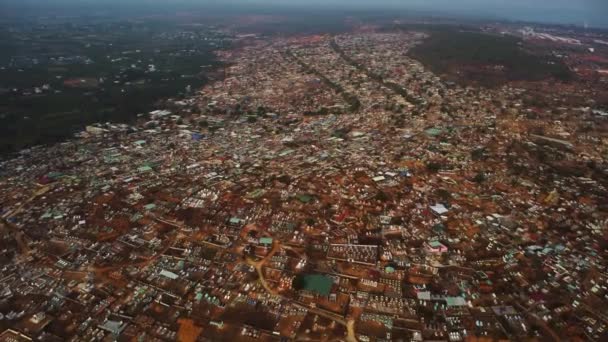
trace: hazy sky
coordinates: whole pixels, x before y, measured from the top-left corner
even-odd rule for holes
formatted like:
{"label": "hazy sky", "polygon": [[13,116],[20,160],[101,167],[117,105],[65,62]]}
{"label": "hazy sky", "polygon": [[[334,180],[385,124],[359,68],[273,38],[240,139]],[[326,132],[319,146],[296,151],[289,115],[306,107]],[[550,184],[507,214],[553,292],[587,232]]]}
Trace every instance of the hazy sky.
{"label": "hazy sky", "polygon": [[608,27],[608,0],[0,0],[0,5],[15,5],[34,4],[38,6],[85,6],[92,5],[96,7],[110,6],[141,5],[157,5],[167,7],[182,5],[196,5],[201,8],[208,7],[231,7],[235,8],[244,7],[250,8],[274,6],[278,8],[305,7],[312,9],[326,9],[331,8],[348,10],[359,9],[390,9],[426,11],[440,15],[452,14],[474,16],[484,16],[496,18],[550,22],[572,23],[581,25],[585,22],[592,26],[603,27]]}

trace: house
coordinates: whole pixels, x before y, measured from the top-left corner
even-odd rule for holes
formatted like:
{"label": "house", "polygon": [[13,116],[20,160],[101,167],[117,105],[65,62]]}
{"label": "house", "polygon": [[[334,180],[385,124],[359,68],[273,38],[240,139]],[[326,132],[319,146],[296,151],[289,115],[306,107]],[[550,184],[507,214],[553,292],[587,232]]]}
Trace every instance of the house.
{"label": "house", "polygon": [[177,279],[179,276],[176,274],[170,271],[164,270],[165,269],[161,270],[160,275],[173,280]]}
{"label": "house", "polygon": [[0,342],[28,342],[33,340],[29,337],[17,331],[10,329],[8,329],[0,333]]}
{"label": "house", "polygon": [[448,212],[449,210],[442,204],[435,204],[437,205],[430,206],[430,208],[433,212],[434,213],[438,215],[442,215]]}
{"label": "house", "polygon": [[107,331],[113,334],[114,335],[118,335],[123,331],[126,326],[126,324],[121,321],[118,321],[108,320],[101,325],[99,325],[99,328]]}
{"label": "house", "polygon": [[447,247],[438,241],[432,241],[425,243],[425,244],[424,248],[428,255],[429,254],[440,254],[444,253],[448,251],[448,247]]}
{"label": "house", "polygon": [[266,247],[270,247],[273,243],[273,239],[269,237],[263,237],[259,239],[259,244]]}

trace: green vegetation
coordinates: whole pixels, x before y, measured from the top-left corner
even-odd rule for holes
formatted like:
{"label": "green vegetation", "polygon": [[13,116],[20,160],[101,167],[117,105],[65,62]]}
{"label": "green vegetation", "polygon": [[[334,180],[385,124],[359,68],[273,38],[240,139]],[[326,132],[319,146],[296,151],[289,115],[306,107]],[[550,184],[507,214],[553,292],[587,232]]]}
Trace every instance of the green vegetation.
{"label": "green vegetation", "polygon": [[[296,56],[290,51],[288,51],[288,56],[292,57],[302,68],[305,72],[313,74],[319,78],[324,84],[331,88],[337,93],[341,94],[344,100],[349,106],[349,112],[355,112],[361,108],[361,104],[357,96],[348,92],[339,84],[330,80],[323,74],[314,68],[304,62]],[[308,115],[319,115],[326,114],[330,111],[321,109],[319,112],[311,112],[305,113]]]}
{"label": "green vegetation", "polygon": [[387,81],[380,75],[371,71],[364,66],[359,63],[346,54],[340,46],[333,39],[330,45],[333,50],[337,53],[348,63],[355,67],[362,72],[372,79],[380,83],[386,87],[390,89],[401,96],[409,102],[415,104],[419,104],[419,101],[408,93],[405,88],[393,82]]}
{"label": "green vegetation", "polygon": [[333,282],[331,278],[327,276],[319,274],[298,274],[294,279],[292,285],[294,289],[299,290],[305,290],[317,293],[324,296],[328,296],[331,290]]}
{"label": "green vegetation", "polygon": [[4,38],[0,46],[11,48],[0,60],[0,155],[5,155],[25,147],[61,141],[91,123],[108,121],[130,123],[137,115],[154,109],[156,102],[164,98],[185,95],[187,85],[193,90],[207,83],[206,72],[220,65],[212,51],[229,43],[226,37],[210,28],[202,26],[184,27],[168,22],[143,21],[137,22],[103,22],[31,26],[0,27],[0,37]]}
{"label": "green vegetation", "polygon": [[547,78],[554,78],[565,81],[571,78],[570,70],[558,60],[550,56],[540,56],[526,50],[521,39],[511,36],[492,35],[483,33],[463,31],[453,28],[426,28],[431,33],[431,37],[411,50],[410,55],[420,61],[436,73],[454,75],[457,71],[461,79],[478,81],[489,86],[506,81],[521,80],[537,80]]}
{"label": "green vegetation", "polygon": [[442,164],[441,164],[438,162],[432,161],[430,161],[425,164],[427,170],[431,173],[435,173],[439,172],[442,168]]}

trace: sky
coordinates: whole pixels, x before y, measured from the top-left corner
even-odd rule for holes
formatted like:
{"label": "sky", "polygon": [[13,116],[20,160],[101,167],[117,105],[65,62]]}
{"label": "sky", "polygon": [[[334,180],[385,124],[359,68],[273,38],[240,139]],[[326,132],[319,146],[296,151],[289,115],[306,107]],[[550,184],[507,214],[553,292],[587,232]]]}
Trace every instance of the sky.
{"label": "sky", "polygon": [[383,10],[422,11],[430,14],[496,18],[514,20],[560,23],[580,25],[586,23],[590,26],[608,28],[608,0],[0,0],[0,5],[17,6],[29,5],[34,6],[81,7],[92,6],[100,8],[106,6],[114,8],[122,6],[151,6],[166,7],[195,6],[203,9],[207,8],[260,9],[273,9],[305,8],[313,10]]}

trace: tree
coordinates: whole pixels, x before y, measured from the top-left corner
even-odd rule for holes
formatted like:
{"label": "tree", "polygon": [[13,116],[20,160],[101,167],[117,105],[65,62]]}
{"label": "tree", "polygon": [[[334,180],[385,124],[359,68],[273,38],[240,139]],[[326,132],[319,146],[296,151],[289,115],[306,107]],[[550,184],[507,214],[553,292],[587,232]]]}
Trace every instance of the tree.
{"label": "tree", "polygon": [[295,276],[292,282],[292,287],[293,289],[298,291],[301,290],[305,287],[306,282],[303,274],[299,274]]}
{"label": "tree", "polygon": [[435,191],[435,195],[437,195],[441,200],[445,201],[449,201],[452,197],[451,193],[448,191],[444,189],[438,189]]}
{"label": "tree", "polygon": [[432,173],[437,173],[441,168],[442,167],[440,163],[432,161],[428,162],[425,164],[427,170]]}
{"label": "tree", "polygon": [[471,156],[472,160],[477,161],[485,159],[485,148],[477,148],[471,152]]}
{"label": "tree", "polygon": [[267,112],[266,108],[262,106],[258,106],[257,108],[257,112],[256,112],[258,116],[262,116],[266,114]]}
{"label": "tree", "polygon": [[476,174],[476,175],[473,179],[473,181],[477,183],[481,183],[485,181],[486,180],[486,176],[484,172],[480,172]]}
{"label": "tree", "polygon": [[383,191],[379,191],[375,196],[375,199],[381,202],[385,202],[389,200],[389,196],[384,192]]}

